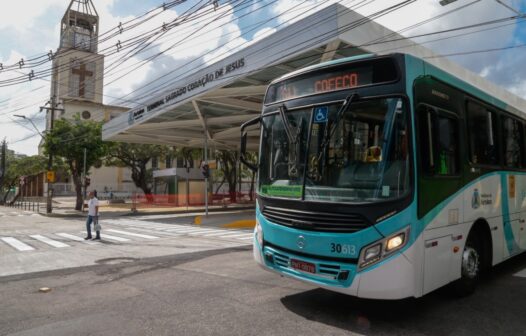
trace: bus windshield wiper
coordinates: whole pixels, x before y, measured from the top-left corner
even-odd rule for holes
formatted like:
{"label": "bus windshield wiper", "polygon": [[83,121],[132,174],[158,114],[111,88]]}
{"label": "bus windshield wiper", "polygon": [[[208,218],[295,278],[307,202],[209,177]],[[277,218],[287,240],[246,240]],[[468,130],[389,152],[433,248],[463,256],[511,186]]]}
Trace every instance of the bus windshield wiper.
{"label": "bus windshield wiper", "polygon": [[301,134],[301,130],[302,120],[300,120],[299,124],[294,130],[294,135],[292,128],[287,119],[286,115],[287,109],[283,103],[279,108],[279,113],[283,123],[285,131],[290,144],[289,153],[288,168],[288,172],[290,177],[298,177],[297,159],[300,149],[300,143],[299,138]]}
{"label": "bus windshield wiper", "polygon": [[321,149],[318,154],[316,158],[316,163],[318,163],[326,151],[331,139],[335,132],[337,127],[341,121],[345,114],[350,108],[352,102],[358,98],[358,94],[352,92],[346,99],[338,112],[335,120],[329,132],[327,126],[325,129],[323,141],[321,145]]}

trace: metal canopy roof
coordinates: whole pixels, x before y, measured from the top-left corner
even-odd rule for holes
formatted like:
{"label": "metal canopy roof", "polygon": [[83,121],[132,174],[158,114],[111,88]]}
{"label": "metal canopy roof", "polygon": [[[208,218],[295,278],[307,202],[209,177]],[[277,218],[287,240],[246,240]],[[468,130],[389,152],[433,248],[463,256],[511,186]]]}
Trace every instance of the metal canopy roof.
{"label": "metal canopy roof", "polygon": [[[143,107],[136,108],[106,123],[103,128],[103,140],[136,143],[163,144],[173,146],[202,147],[206,136],[210,147],[220,149],[236,149],[239,145],[239,126],[244,122],[260,114],[267,85],[275,78],[306,66],[336,59],[367,53],[384,54],[396,51],[408,53],[420,57],[435,56],[431,51],[400,36],[373,21],[368,22],[353,29],[348,29],[349,23],[364,19],[360,15],[337,3],[297,22],[183,79],[157,96],[147,101]],[[428,62],[445,70],[517,108],[526,110],[526,102],[480,77],[443,58],[429,58]],[[249,136],[249,147],[256,150],[260,133],[254,130]],[[392,42],[373,44],[369,43],[387,35]]]}

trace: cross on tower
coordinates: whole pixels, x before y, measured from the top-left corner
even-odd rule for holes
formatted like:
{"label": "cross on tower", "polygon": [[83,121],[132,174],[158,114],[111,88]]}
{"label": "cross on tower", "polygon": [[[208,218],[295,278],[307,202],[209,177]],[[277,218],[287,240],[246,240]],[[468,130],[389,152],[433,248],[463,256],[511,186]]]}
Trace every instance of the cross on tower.
{"label": "cross on tower", "polygon": [[80,98],[85,96],[85,81],[86,77],[90,77],[93,76],[93,72],[91,71],[86,70],[86,66],[85,64],[81,64],[78,68],[73,68],[71,73],[79,75],[79,90],[78,94]]}

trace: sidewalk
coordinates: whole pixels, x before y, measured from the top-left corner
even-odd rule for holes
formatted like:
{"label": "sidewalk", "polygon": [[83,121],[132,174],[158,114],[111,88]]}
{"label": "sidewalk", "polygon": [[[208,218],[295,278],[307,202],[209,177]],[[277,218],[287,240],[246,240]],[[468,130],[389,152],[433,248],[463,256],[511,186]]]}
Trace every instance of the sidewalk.
{"label": "sidewalk", "polygon": [[[205,215],[205,206],[184,206],[174,207],[150,205],[147,207],[138,207],[137,211],[132,211],[132,203],[109,204],[107,201],[100,201],[100,206],[99,210],[102,215],[108,217],[133,216],[155,215],[174,214],[182,214]],[[40,214],[50,217],[85,217],[88,213],[80,211],[74,210],[75,201],[67,199],[61,200],[56,198],[53,203],[53,209],[51,214],[45,214],[45,205],[41,209]],[[231,204],[226,206],[222,205],[210,205],[208,208],[210,213],[214,213],[229,212],[239,210],[254,210],[255,204]]]}

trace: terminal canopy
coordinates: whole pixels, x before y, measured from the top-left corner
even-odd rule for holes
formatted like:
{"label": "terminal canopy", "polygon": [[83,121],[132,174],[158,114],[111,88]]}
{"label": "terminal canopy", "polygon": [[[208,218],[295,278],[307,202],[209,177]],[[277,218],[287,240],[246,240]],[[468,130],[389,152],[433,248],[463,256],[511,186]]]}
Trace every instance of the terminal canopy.
{"label": "terminal canopy", "polygon": [[[136,143],[161,144],[182,147],[203,147],[206,136],[209,147],[219,149],[235,149],[239,148],[240,124],[260,114],[264,95],[268,84],[273,80],[285,74],[307,66],[341,58],[363,54],[384,54],[396,52],[407,53],[426,58],[431,56],[427,61],[456,75],[460,78],[505,101],[517,101],[517,97],[459,66],[443,58],[437,58],[431,51],[360,15],[339,4],[334,4],[238,51],[215,63],[198,70],[169,87],[140,107],[131,109],[128,113],[111,120],[103,126],[103,140]],[[249,132],[248,148],[256,150],[259,142],[259,130]],[[525,102],[521,100],[514,106]]]}

